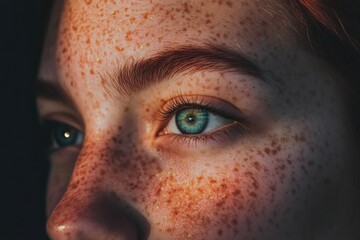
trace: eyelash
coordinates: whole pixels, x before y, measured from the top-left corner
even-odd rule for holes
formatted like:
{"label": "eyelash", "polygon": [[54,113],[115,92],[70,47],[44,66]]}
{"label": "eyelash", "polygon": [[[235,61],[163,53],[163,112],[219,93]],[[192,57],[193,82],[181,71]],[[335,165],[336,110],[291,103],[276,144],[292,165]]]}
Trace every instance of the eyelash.
{"label": "eyelash", "polygon": [[[173,98],[166,103],[160,110],[158,114],[158,120],[163,123],[161,127],[162,130],[157,134],[160,136],[166,136],[171,142],[180,141],[181,143],[192,144],[205,143],[210,140],[217,143],[223,137],[242,136],[249,128],[250,123],[246,117],[240,112],[240,116],[236,116],[226,111],[218,104],[205,100],[205,97],[199,96],[186,96],[180,95],[179,97]],[[207,133],[191,135],[170,133],[164,134],[162,132],[164,128],[168,124],[171,119],[177,112],[189,108],[196,108],[204,110],[219,115],[223,117],[234,121],[233,123],[226,125],[215,130]]]}

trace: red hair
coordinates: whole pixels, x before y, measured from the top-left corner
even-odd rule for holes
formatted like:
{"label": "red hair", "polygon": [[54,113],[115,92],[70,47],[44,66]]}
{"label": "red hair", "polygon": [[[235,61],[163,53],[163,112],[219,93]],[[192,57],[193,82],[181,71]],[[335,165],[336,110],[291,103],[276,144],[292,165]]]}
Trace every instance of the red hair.
{"label": "red hair", "polygon": [[289,0],[297,20],[296,30],[301,33],[300,42],[306,46],[303,46],[324,60],[339,73],[344,77],[344,82],[341,83],[344,87],[350,117],[353,123],[351,127],[356,143],[360,142],[360,84],[360,0]]}
{"label": "red hair", "polygon": [[292,6],[295,12],[296,17],[300,25],[300,31],[305,41],[308,47],[329,63],[347,77],[354,78],[359,78],[360,60],[360,5],[358,0],[290,0]]}

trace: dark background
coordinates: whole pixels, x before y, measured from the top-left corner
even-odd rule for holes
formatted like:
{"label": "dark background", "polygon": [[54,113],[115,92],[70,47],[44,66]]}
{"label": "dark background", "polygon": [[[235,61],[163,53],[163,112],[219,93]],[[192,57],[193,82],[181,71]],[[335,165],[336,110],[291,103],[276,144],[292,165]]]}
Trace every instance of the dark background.
{"label": "dark background", "polygon": [[0,212],[0,239],[8,240],[17,239],[46,239],[45,228],[45,193],[48,163],[39,153],[38,146],[39,139],[37,117],[34,98],[36,78],[40,60],[42,44],[52,1],[46,0],[0,0],[0,20],[1,58],[0,93],[1,98],[0,115],[1,122],[0,139],[0,167],[1,171]]}

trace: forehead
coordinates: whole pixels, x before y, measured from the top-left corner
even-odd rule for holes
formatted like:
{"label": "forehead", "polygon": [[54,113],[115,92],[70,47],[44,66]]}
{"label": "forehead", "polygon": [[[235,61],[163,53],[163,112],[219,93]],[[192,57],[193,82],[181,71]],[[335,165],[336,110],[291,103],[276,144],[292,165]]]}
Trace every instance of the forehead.
{"label": "forehead", "polygon": [[78,80],[90,77],[96,73],[104,73],[106,67],[114,65],[114,63],[121,64],[134,58],[142,58],[156,53],[164,49],[178,45],[191,44],[200,45],[204,43],[214,43],[223,44],[253,55],[275,46],[280,42],[287,42],[291,35],[286,25],[290,18],[284,4],[279,1],[256,1],[252,0],[228,1],[151,1],[79,0],[59,1],[55,11],[62,14],[53,14],[53,18],[60,18],[54,20],[49,33],[49,40],[45,52],[52,52],[46,55],[56,57],[51,61],[46,60],[47,63],[56,62],[60,74],[66,74],[57,80],[72,78]]}
{"label": "forehead", "polygon": [[[247,35],[250,27],[255,27],[257,22],[263,24],[267,22],[274,24],[276,19],[281,20],[281,5],[279,1],[256,1],[252,0],[228,1],[138,1],[103,1],[74,0],[70,1],[65,1],[62,16],[62,30],[70,34],[80,33],[90,37],[95,34],[100,34],[105,38],[101,39],[113,43],[117,40],[123,43],[145,45],[169,40],[178,39],[173,36],[181,34],[184,38],[188,37],[192,38],[212,35],[213,40],[223,40],[230,37],[239,36],[237,31],[241,31],[242,35]],[[142,37],[142,42],[136,41],[138,37]],[[164,39],[158,39],[161,35]],[[122,36],[115,36],[120,33]],[[129,46],[125,44],[124,47]]]}
{"label": "forehead", "polygon": [[[99,0],[58,0],[55,7],[39,74],[40,79],[58,84],[67,92],[85,122],[102,122],[103,116],[108,116],[118,111],[111,111],[113,102],[106,89],[105,79],[117,75],[119,69],[130,63],[149,58],[162,51],[186,45],[202,46],[207,43],[220,45],[240,52],[267,73],[271,78],[288,79],[290,68],[289,58],[296,54],[298,49],[291,26],[291,19],[286,1],[249,0],[229,1],[121,1]],[[99,106],[95,110],[92,106]]]}

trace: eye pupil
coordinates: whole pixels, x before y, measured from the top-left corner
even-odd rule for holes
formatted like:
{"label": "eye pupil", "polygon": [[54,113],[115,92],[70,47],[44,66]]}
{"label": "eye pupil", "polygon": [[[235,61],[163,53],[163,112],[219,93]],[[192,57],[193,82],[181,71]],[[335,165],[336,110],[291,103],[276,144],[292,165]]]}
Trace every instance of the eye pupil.
{"label": "eye pupil", "polygon": [[187,123],[190,124],[194,124],[194,123],[196,119],[196,117],[191,115],[190,114],[187,118]]}
{"label": "eye pupil", "polygon": [[203,132],[206,128],[208,124],[208,112],[202,109],[196,108],[187,108],[189,109],[184,109],[177,112],[175,121],[176,121],[177,128],[178,128],[181,133],[186,134],[199,134]]}

